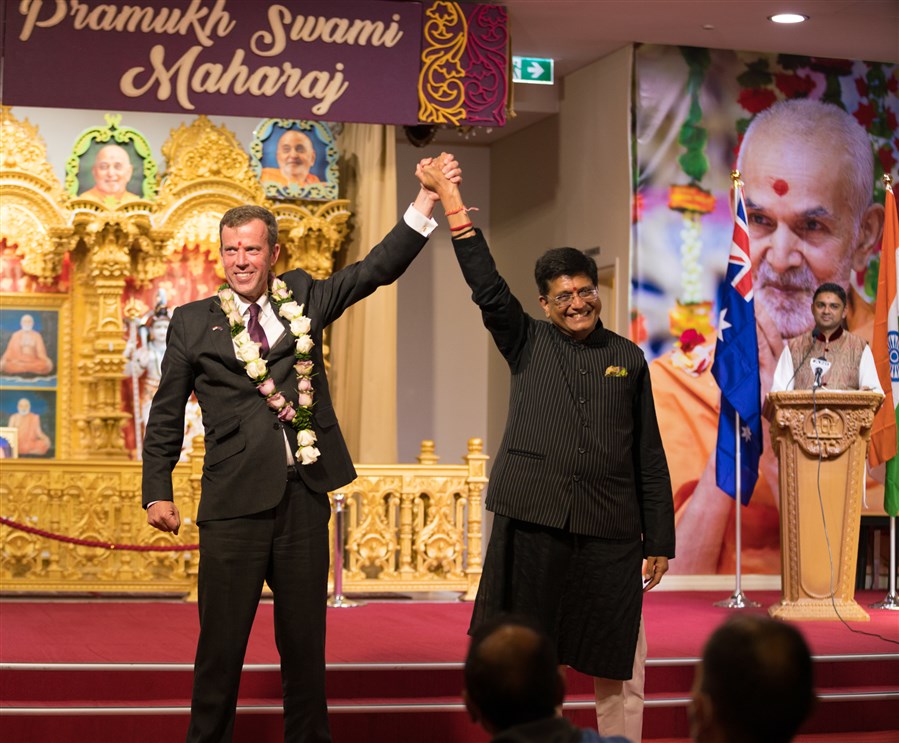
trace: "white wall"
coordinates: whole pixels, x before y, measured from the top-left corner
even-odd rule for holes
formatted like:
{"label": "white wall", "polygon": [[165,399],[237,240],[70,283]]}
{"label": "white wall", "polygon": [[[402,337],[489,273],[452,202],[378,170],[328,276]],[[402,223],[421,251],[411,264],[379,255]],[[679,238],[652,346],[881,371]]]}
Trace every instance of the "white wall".
{"label": "white wall", "polygon": [[[474,437],[486,439],[487,403],[487,354],[490,341],[456,262],[442,209],[438,205],[434,215],[439,224],[425,249],[398,282],[398,457],[401,462],[414,462],[423,439],[433,439],[442,463],[458,463],[467,450],[467,439]],[[404,211],[416,192],[413,173],[418,160],[446,149],[456,156],[463,170],[462,192],[466,205],[479,207],[471,219],[489,235],[490,211],[490,187],[489,152],[486,148],[463,144],[461,138],[459,144],[418,148],[399,141],[397,147],[398,208]]]}

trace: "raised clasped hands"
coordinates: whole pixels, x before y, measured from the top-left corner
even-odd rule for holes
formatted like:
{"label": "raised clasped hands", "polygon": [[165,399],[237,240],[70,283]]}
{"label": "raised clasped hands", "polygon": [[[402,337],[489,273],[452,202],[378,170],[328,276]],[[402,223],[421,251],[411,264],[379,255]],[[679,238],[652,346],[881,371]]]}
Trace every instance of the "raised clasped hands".
{"label": "raised clasped hands", "polygon": [[462,171],[460,165],[453,155],[445,152],[434,158],[422,158],[417,165],[415,174],[424,189],[432,200],[436,202],[441,198],[442,192],[452,185],[458,185],[462,180]]}

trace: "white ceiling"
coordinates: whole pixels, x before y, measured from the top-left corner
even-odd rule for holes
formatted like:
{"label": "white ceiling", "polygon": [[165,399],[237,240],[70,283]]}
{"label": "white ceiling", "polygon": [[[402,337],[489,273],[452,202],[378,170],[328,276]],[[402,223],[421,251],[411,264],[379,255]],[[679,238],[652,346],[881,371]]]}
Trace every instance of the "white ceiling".
{"label": "white ceiling", "polygon": [[[512,55],[554,58],[557,80],[629,44],[639,42],[869,60],[899,63],[899,0],[507,0]],[[518,85],[514,88],[516,116],[501,130],[474,130],[468,142],[472,144],[487,144],[555,112],[559,87]],[[810,16],[807,22],[792,26],[776,25],[767,20],[768,15],[788,11]],[[459,141],[459,134],[451,131],[438,134],[438,141]]]}

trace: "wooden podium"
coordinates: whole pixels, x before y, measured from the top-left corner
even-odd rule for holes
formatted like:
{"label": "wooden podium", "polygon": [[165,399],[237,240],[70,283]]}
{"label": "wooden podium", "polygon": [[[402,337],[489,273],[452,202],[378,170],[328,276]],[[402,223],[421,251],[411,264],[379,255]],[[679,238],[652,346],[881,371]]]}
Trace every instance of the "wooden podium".
{"label": "wooden podium", "polygon": [[854,599],[855,578],[862,496],[865,485],[865,461],[874,415],[884,398],[880,393],[855,391],[801,391],[769,393],[763,414],[770,421],[771,439],[779,464],[782,587],[782,600],[768,609],[771,616],[791,620],[838,620],[837,612],[844,620],[869,621],[869,616]]}

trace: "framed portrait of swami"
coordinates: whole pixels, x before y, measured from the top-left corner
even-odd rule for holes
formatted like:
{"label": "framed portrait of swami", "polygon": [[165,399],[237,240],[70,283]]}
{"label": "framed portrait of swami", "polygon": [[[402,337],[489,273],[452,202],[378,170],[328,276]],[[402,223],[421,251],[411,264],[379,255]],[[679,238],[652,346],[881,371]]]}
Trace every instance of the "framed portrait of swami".
{"label": "framed portrait of swami", "polygon": [[250,150],[251,163],[268,197],[274,199],[300,199],[328,201],[338,197],[338,153],[331,125],[323,122],[282,119],[265,119],[256,128]]}
{"label": "framed portrait of swami", "polygon": [[55,308],[12,306],[7,301],[0,308],[0,388],[11,386],[27,388],[48,389],[57,387],[59,363],[59,310]]}
{"label": "framed portrait of swami", "polygon": [[[15,433],[6,437],[8,441],[15,441],[15,456],[22,458],[54,458],[56,453],[57,431],[56,391],[7,388],[0,388],[0,422],[5,423],[5,428]],[[10,445],[11,453],[14,448]]]}
{"label": "framed portrait of swami", "polygon": [[113,208],[138,201],[151,201],[156,198],[157,188],[156,178],[157,168],[149,143],[141,133],[129,127],[121,126],[121,115],[106,114],[106,126],[91,127],[80,134],[66,163],[66,189],[73,197],[94,201]]}

